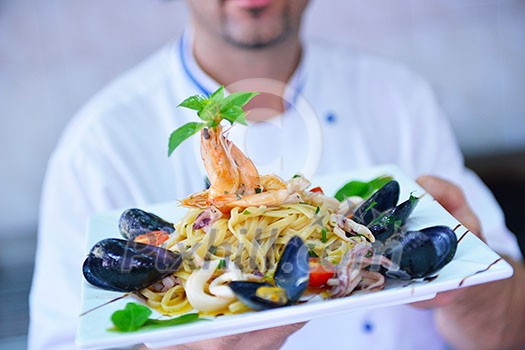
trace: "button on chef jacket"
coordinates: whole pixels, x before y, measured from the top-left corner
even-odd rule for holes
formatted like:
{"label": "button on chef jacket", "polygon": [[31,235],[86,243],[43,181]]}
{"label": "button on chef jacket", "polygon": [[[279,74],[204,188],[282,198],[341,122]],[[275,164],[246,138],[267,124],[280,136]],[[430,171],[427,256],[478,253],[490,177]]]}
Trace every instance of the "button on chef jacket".
{"label": "button on chef jacket", "polygon": [[[50,159],[42,196],[35,274],[30,298],[31,316],[29,343],[31,349],[73,349],[80,308],[81,266],[86,254],[85,235],[88,218],[92,214],[118,208],[126,208],[179,199],[203,189],[205,175],[198,148],[198,136],[184,143],[168,159],[166,143],[172,131],[186,122],[198,120],[194,112],[176,107],[187,96],[212,92],[219,86],[199,68],[191,54],[191,36],[187,35],[182,39],[168,44],[138,66],[115,81],[88,102],[71,121]],[[303,58],[286,91],[287,109],[282,115],[248,127],[236,126],[229,132],[230,136],[253,160],[263,174],[274,172],[286,178],[300,171],[309,176],[363,168],[386,163],[395,164],[413,178],[425,174],[440,176],[460,185],[481,221],[489,244],[497,251],[519,259],[520,255],[514,236],[506,229],[501,210],[488,190],[474,174],[466,169],[451,130],[428,85],[409,70],[377,57],[347,49],[309,43],[304,45]],[[288,339],[283,349],[332,349],[341,348],[364,349],[443,349],[447,346],[435,327],[431,310],[419,310],[406,305],[352,312],[314,320]]]}

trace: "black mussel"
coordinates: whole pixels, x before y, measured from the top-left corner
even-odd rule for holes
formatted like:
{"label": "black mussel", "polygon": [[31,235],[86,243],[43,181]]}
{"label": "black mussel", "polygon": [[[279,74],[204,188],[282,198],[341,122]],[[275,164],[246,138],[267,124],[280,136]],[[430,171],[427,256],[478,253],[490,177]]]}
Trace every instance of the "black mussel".
{"label": "black mussel", "polygon": [[400,187],[398,182],[394,180],[387,183],[373,194],[357,208],[351,219],[360,224],[366,225],[370,224],[373,220],[386,211],[395,207],[399,199]]}
{"label": "black mussel", "polygon": [[288,242],[278,263],[274,277],[275,286],[265,283],[242,281],[236,281],[230,282],[229,286],[240,301],[251,308],[257,310],[279,307],[296,303],[308,287],[309,277],[308,248],[300,237],[294,236]]}
{"label": "black mussel", "polygon": [[288,242],[278,263],[275,273],[274,278],[276,286],[283,288],[286,292],[290,303],[294,303],[297,302],[307,288],[309,280],[309,255],[308,248],[299,236],[293,236]]}
{"label": "black mussel", "polygon": [[410,195],[408,200],[398,205],[394,208],[384,213],[370,223],[368,227],[377,241],[384,242],[402,227],[404,226],[409,216],[411,215],[418,203],[420,198]]}
{"label": "black mussel", "polygon": [[141,243],[119,239],[109,238],[101,241],[94,245],[85,261],[83,265],[83,272],[84,276],[89,283],[100,288],[113,291],[128,292],[140,290],[152,284],[177,271],[182,261],[181,255],[177,253],[158,247]]}
{"label": "black mussel", "polygon": [[264,283],[245,281],[234,281],[230,282],[229,286],[242,303],[255,310],[261,310],[283,306],[288,304],[288,300],[285,289],[273,286],[268,283]]}
{"label": "black mussel", "polygon": [[457,247],[457,237],[453,230],[446,226],[433,226],[417,231],[400,232],[390,238],[385,245],[384,255],[394,262],[399,264],[400,268],[399,271],[393,272],[394,271],[386,272],[388,276],[402,279],[423,278],[435,273],[451,261],[455,254]]}
{"label": "black mussel", "polygon": [[169,234],[173,233],[175,229],[172,223],[168,222],[156,215],[136,208],[132,208],[124,211],[119,220],[119,229],[123,237],[129,240],[134,240],[137,236],[154,231],[163,231]]}

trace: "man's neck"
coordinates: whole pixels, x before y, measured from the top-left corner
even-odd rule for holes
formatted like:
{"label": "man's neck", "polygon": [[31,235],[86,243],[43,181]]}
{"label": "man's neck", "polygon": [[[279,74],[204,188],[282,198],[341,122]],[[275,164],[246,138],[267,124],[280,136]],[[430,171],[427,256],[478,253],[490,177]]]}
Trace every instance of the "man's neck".
{"label": "man's neck", "polygon": [[[209,36],[207,32],[196,29],[194,35],[193,53],[196,61],[203,70],[214,80],[227,87],[233,84],[229,92],[259,90],[248,81],[242,81],[253,78],[261,78],[275,80],[286,84],[292,76],[301,59],[301,45],[298,37],[292,35],[288,39],[268,48],[250,49],[236,47],[229,43]],[[254,99],[248,108],[264,108],[282,112],[284,108],[282,99],[272,94],[263,94]],[[274,93],[281,96],[285,95],[283,90]]]}

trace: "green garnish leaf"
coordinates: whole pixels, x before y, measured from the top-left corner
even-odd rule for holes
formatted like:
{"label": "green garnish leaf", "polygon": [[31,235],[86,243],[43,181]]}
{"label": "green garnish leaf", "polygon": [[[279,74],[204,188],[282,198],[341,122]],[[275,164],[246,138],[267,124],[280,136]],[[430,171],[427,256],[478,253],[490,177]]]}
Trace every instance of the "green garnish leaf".
{"label": "green garnish leaf", "polygon": [[219,264],[217,268],[218,269],[224,269],[226,267],[226,263],[224,259],[221,259],[219,262]]}
{"label": "green garnish leaf", "polygon": [[215,101],[219,102],[224,99],[224,86],[220,86],[216,91],[211,94],[210,99]]}
{"label": "green garnish leaf", "polygon": [[315,215],[317,215],[320,211],[320,207],[318,206],[317,206],[315,211]]}
{"label": "green garnish leaf", "polygon": [[397,220],[395,221],[394,222],[394,231],[398,231],[400,227],[401,229],[403,222],[402,220]]}
{"label": "green garnish leaf", "polygon": [[223,107],[220,111],[220,115],[225,119],[229,121],[232,124],[236,122],[241,123],[239,124],[247,125],[247,123],[244,110],[241,107],[233,105],[234,106],[227,106]]}
{"label": "green garnish leaf", "polygon": [[168,155],[171,155],[174,150],[185,140],[205,127],[210,128],[215,128],[220,124],[222,120],[227,120],[232,124],[237,123],[247,125],[246,114],[242,108],[254,97],[259,93],[255,92],[237,92],[225,97],[224,94],[224,86],[221,86],[208,97],[201,95],[195,95],[188,98],[181,102],[178,106],[196,110],[198,117],[205,123],[190,122],[180,127],[171,134],[169,144]]}
{"label": "green garnish leaf", "polygon": [[218,116],[220,112],[220,103],[214,100],[208,100],[207,104],[205,106],[202,110],[198,112],[198,116],[204,121],[206,122],[206,126],[209,127],[215,127],[219,124],[221,119]]}
{"label": "green garnish leaf", "polygon": [[[388,175],[382,175],[384,176],[380,176],[370,181],[370,184],[373,190],[371,191],[374,192],[385,185],[389,182],[393,180],[393,177]],[[369,194],[369,195],[370,196],[372,193]]]}
{"label": "green garnish leaf", "polygon": [[243,213],[245,215],[249,215],[252,213],[247,210],[244,210]]}
{"label": "green garnish leaf", "polygon": [[262,189],[260,187],[256,187],[258,188],[255,188],[255,193],[258,194],[262,192]]}
{"label": "green garnish leaf", "polygon": [[131,302],[126,304],[125,308],[114,312],[111,317],[111,321],[112,321],[117,330],[124,332],[130,332],[135,331],[141,328],[147,321],[152,312],[149,308],[143,305]]}
{"label": "green garnish leaf", "polygon": [[234,105],[241,107],[244,107],[251,99],[259,94],[258,92],[238,92],[231,94],[224,99],[227,104]]}
{"label": "green garnish leaf", "polygon": [[179,104],[178,107],[183,107],[199,111],[203,110],[206,105],[208,101],[208,100],[205,96],[201,95],[195,95],[186,99]]}
{"label": "green garnish leaf", "polygon": [[368,182],[358,181],[351,181],[346,184],[337,191],[334,197],[338,200],[343,201],[346,197],[358,196],[366,200],[371,195],[377,190],[387,183],[394,179],[392,176],[383,175],[376,178]]}
{"label": "green garnish leaf", "polygon": [[165,320],[161,320],[149,319],[142,329],[146,330],[159,328],[163,327],[174,326],[205,320],[205,319],[200,318],[198,313],[190,313],[174,318]]}
{"label": "green garnish leaf", "polygon": [[126,304],[125,309],[116,311],[112,314],[111,319],[115,328],[109,330],[121,332],[131,332],[148,329],[153,329],[162,327],[179,325],[193,322],[201,320],[205,320],[200,318],[198,313],[193,313],[187,314],[171,319],[164,320],[152,319],[148,317],[153,313],[147,306],[131,302]]}
{"label": "green garnish leaf", "polygon": [[364,212],[366,213],[373,209],[377,204],[377,202],[376,201],[372,201],[369,205],[365,210]]}
{"label": "green garnish leaf", "polygon": [[322,236],[321,239],[323,243],[326,243],[327,241],[327,229],[323,227],[321,232]]}
{"label": "green garnish leaf", "polygon": [[203,123],[194,122],[190,122],[183,125],[171,133],[169,140],[168,156],[172,154],[175,149],[185,140],[199,131],[207,125]]}

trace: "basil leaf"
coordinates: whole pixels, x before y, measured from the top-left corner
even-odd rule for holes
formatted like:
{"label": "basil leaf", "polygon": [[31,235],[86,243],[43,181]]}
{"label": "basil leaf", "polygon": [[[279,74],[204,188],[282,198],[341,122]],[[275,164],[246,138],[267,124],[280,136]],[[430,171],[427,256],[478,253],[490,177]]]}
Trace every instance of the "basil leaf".
{"label": "basil leaf", "polygon": [[116,311],[112,314],[111,319],[113,323],[117,330],[124,332],[130,332],[135,331],[142,327],[147,321],[152,312],[148,307],[135,303],[127,303],[124,309]]}
{"label": "basil leaf", "polygon": [[199,116],[202,120],[208,122],[208,126],[212,127],[218,125],[220,122],[220,105],[217,101],[211,100],[209,100],[207,104],[200,113]]}
{"label": "basil leaf", "polygon": [[207,99],[205,96],[201,95],[195,95],[186,99],[179,104],[178,107],[183,107],[199,111],[203,110],[207,103]]}
{"label": "basil leaf", "polygon": [[338,200],[343,201],[346,197],[358,196],[364,199],[366,199],[373,193],[387,183],[393,179],[393,177],[384,175],[376,178],[368,182],[358,181],[351,181],[346,184],[337,191],[334,197]]}
{"label": "basil leaf", "polygon": [[372,192],[371,192],[366,196],[368,197],[374,192],[382,187],[389,182],[393,180],[393,178],[392,176],[384,175],[382,176],[380,176],[370,181],[370,184],[372,188]]}
{"label": "basil leaf", "polygon": [[364,182],[360,181],[350,181],[337,191],[334,197],[338,200],[341,201],[348,197],[357,196],[361,196],[369,191],[370,186],[369,183]]}
{"label": "basil leaf", "polygon": [[199,131],[207,125],[203,123],[194,122],[190,122],[185,124],[172,132],[169,139],[168,152],[169,157],[175,149],[185,140]]}
{"label": "basil leaf", "polygon": [[243,109],[239,106],[231,105],[226,105],[228,106],[223,106],[219,112],[222,117],[227,120],[232,124],[237,121],[237,122],[241,122],[241,124],[246,125],[245,113]]}
{"label": "basil leaf", "polygon": [[215,101],[219,102],[224,99],[224,86],[220,86],[216,91],[211,94],[210,99]]}
{"label": "basil leaf", "polygon": [[246,125],[244,126],[248,125],[244,112],[243,114],[238,116],[235,120],[235,122],[240,123],[238,124]]}
{"label": "basil leaf", "polygon": [[190,323],[198,321],[203,319],[199,318],[199,313],[191,313],[187,314],[171,319],[163,320],[149,319],[146,323],[142,329],[154,329],[164,327],[173,326]]}
{"label": "basil leaf", "polygon": [[245,106],[252,98],[259,94],[258,92],[237,92],[232,94],[231,94],[224,99],[225,103],[228,104],[235,105],[241,107]]}
{"label": "basil leaf", "polygon": [[170,136],[168,151],[168,156],[185,140],[200,130],[204,127],[215,128],[225,119],[232,124],[237,123],[247,125],[246,116],[242,107],[250,101],[250,100],[259,93],[253,92],[238,92],[225,97],[224,86],[221,86],[208,97],[201,95],[192,96],[181,102],[178,106],[196,110],[198,116],[204,123],[191,122],[184,125],[173,132]]}
{"label": "basil leaf", "polygon": [[126,304],[125,309],[116,311],[111,315],[111,320],[116,328],[111,331],[128,332],[132,332],[140,330],[144,330],[170,326],[174,326],[193,322],[201,320],[198,313],[193,313],[187,314],[171,319],[164,320],[150,319],[149,317],[153,312],[146,306],[136,303],[131,302]]}

